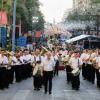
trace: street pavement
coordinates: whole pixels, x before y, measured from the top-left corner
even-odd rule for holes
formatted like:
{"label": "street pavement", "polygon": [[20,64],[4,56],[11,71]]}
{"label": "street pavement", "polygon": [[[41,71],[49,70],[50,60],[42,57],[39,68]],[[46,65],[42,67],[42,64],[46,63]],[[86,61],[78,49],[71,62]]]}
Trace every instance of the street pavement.
{"label": "street pavement", "polygon": [[51,95],[47,94],[44,94],[44,92],[43,88],[39,91],[34,91],[33,85],[32,80],[33,82],[32,78],[25,80],[20,83],[15,83],[12,85],[11,85],[9,89],[6,89],[2,91],[0,89],[0,100],[100,100],[100,91],[96,86],[96,84],[93,84],[86,81],[82,79],[82,76],[81,79],[81,84],[80,89],[81,90],[77,91],[71,89],[71,85],[69,84],[67,84],[66,79],[66,75],[64,71],[61,71],[59,74],[59,76],[54,77],[53,82],[53,91]]}

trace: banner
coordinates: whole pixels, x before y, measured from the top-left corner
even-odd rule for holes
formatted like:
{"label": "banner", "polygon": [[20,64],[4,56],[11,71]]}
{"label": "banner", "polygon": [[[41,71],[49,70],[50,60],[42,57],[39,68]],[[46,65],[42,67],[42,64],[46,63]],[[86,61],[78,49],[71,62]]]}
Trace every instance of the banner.
{"label": "banner", "polygon": [[7,15],[6,11],[0,11],[0,25],[7,25],[8,21],[7,23]]}
{"label": "banner", "polygon": [[3,48],[6,48],[7,42],[7,29],[5,27],[1,27],[1,43]]}
{"label": "banner", "polygon": [[27,44],[27,38],[23,36],[20,36],[17,40],[17,46],[26,46]]}
{"label": "banner", "polygon": [[36,38],[40,38],[41,36],[41,31],[37,31],[35,35]]}

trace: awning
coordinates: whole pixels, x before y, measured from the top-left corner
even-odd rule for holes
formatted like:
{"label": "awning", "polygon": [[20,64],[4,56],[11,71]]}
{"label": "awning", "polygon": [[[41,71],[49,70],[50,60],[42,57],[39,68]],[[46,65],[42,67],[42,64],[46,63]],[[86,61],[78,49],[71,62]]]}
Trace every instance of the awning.
{"label": "awning", "polygon": [[75,37],[65,41],[67,42],[65,43],[70,43],[83,39],[90,37],[92,36],[90,35],[82,35]]}

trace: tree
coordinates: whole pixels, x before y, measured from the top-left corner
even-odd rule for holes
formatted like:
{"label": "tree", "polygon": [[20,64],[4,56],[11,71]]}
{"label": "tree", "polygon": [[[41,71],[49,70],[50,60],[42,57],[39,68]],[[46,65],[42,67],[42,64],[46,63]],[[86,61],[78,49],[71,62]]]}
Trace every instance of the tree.
{"label": "tree", "polygon": [[[30,30],[34,30],[34,28],[37,30],[41,30],[42,29],[43,31],[44,25],[44,19],[43,15],[40,10],[39,5],[40,7],[40,3],[39,0],[17,0],[17,4],[16,17],[17,18],[16,22],[18,25],[21,20],[22,24],[22,31],[25,32],[29,31]],[[11,26],[12,22],[12,18],[13,6],[13,0],[0,0],[0,10],[2,10],[2,9],[7,11],[9,23]],[[35,27],[34,26],[33,28],[32,17],[35,16],[39,17],[39,22],[37,23],[35,23]],[[4,3],[1,1],[5,1]]]}
{"label": "tree", "polygon": [[100,0],[91,0],[92,3],[100,3]]}
{"label": "tree", "polygon": [[[24,3],[22,0],[18,0],[17,3],[17,18],[21,20],[22,22],[23,31],[34,30],[35,29],[36,30],[40,30],[44,28],[43,25],[44,27],[44,20],[43,15],[40,10],[39,7],[40,5],[39,0],[24,0]],[[39,17],[39,19],[38,23],[34,23],[34,24],[33,26],[32,20],[33,16],[35,16]]]}

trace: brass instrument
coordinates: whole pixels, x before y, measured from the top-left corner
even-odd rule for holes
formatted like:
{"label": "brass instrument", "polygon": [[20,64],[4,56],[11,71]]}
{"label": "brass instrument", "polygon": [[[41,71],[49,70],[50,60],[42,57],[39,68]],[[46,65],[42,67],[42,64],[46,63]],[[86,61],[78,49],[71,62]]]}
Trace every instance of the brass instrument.
{"label": "brass instrument", "polygon": [[80,70],[81,69],[77,68],[73,70],[72,71],[73,76],[78,76],[80,74]]}
{"label": "brass instrument", "polygon": [[42,52],[41,50],[40,55],[44,55],[45,53],[49,51],[48,49],[42,46]]}
{"label": "brass instrument", "polygon": [[68,64],[70,59],[69,55],[66,59],[66,56],[63,61],[64,66],[65,65],[70,65]]}

